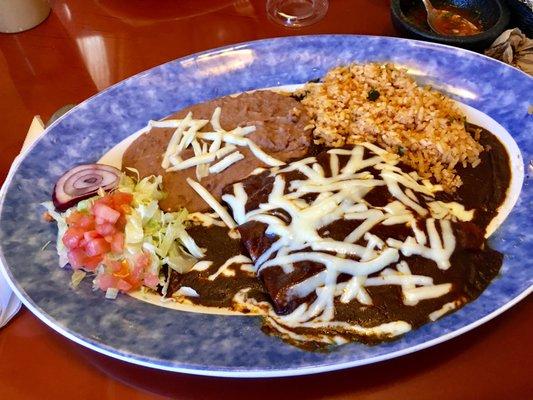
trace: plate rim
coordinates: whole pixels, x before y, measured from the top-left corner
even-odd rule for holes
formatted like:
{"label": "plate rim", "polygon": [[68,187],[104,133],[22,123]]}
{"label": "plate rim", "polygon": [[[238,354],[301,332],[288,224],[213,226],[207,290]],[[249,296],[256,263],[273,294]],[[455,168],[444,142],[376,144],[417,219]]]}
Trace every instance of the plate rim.
{"label": "plate rim", "polygon": [[4,263],[5,262],[3,253],[0,248],[0,271],[16,295],[29,310],[35,316],[56,332],[79,345],[115,359],[129,363],[158,370],[181,373],[199,376],[230,378],[273,378],[311,375],[368,365],[400,357],[420,351],[450,340],[482,325],[503,313],[521,301],[533,292],[533,284],[511,300],[489,314],[463,327],[438,337],[410,347],[376,356],[348,362],[327,364],[320,366],[270,370],[248,370],[240,369],[226,370],[221,368],[203,369],[197,369],[160,365],[122,355],[97,346],[72,334],[59,325],[54,323],[53,319],[33,305],[26,297],[21,295],[18,289],[8,277]]}

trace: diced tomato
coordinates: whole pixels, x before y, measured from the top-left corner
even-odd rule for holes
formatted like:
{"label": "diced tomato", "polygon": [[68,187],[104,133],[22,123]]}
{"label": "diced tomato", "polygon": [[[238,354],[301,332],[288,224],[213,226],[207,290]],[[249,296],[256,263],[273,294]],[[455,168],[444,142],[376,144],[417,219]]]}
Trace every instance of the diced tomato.
{"label": "diced tomato", "polygon": [[87,256],[84,250],[80,248],[70,250],[67,254],[69,262],[74,269],[78,269],[84,266]]}
{"label": "diced tomato", "polygon": [[84,262],[84,265],[85,269],[89,269],[89,270],[93,271],[102,263],[103,259],[104,258],[100,255],[99,255],[91,257],[87,257]]}
{"label": "diced tomato", "polygon": [[83,239],[84,235],[84,231],[82,228],[74,227],[69,227],[63,236],[62,239],[63,244],[70,250],[74,249],[80,245],[80,241]]}
{"label": "diced tomato", "polygon": [[88,231],[84,232],[83,237],[84,238],[86,242],[88,242],[92,240],[97,238],[101,238],[101,236],[98,232],[94,230],[95,231]]}
{"label": "diced tomato", "polygon": [[96,218],[114,224],[118,220],[121,215],[119,212],[108,206],[99,202],[95,202],[92,208],[92,211]]}
{"label": "diced tomato", "polygon": [[124,205],[128,205],[129,206],[133,200],[133,195],[131,194],[118,191],[116,191],[110,195],[115,209],[120,209],[120,207]]}
{"label": "diced tomato", "polygon": [[81,212],[77,211],[73,211],[66,219],[67,224],[70,226],[77,226],[80,220],[83,215]]}
{"label": "diced tomato", "polygon": [[93,216],[91,215],[86,214],[81,217],[79,222],[79,226],[86,229],[91,230],[95,228],[95,221]]}
{"label": "diced tomato", "polygon": [[130,275],[131,276],[129,276],[123,279],[131,285],[131,289],[129,290],[134,290],[140,288],[142,285],[141,279],[137,279],[137,278]]}
{"label": "diced tomato", "polygon": [[124,204],[117,207],[117,210],[120,211],[122,215],[128,214],[131,213],[132,209],[132,207],[131,206],[127,204]]}
{"label": "diced tomato", "polygon": [[102,255],[110,251],[110,245],[102,238],[96,238],[87,242],[87,244],[85,248],[86,250],[86,254],[90,257],[100,255]]}
{"label": "diced tomato", "polygon": [[116,229],[120,231],[124,231],[126,224],[126,216],[121,214],[119,218],[115,224]]}
{"label": "diced tomato", "polygon": [[107,289],[116,287],[118,280],[119,279],[109,274],[102,274],[98,276],[97,282],[98,286],[101,290],[106,291]]}
{"label": "diced tomato", "polygon": [[120,271],[122,265],[121,261],[115,260],[111,260],[107,255],[104,259],[104,262],[107,267],[112,271],[115,272]]}
{"label": "diced tomato", "polygon": [[116,230],[113,224],[109,223],[105,222],[107,223],[99,224],[96,226],[96,230],[100,235],[105,237],[106,236],[113,235],[116,231]]}
{"label": "diced tomato", "polygon": [[67,254],[69,262],[74,269],[78,269],[82,268],[90,270],[94,270],[102,261],[102,256],[88,256],[84,249],[80,248],[70,250]]}
{"label": "diced tomato", "polygon": [[113,203],[112,199],[111,194],[107,194],[107,195],[94,201],[93,206],[96,204],[103,204],[108,206],[113,207]]}
{"label": "diced tomato", "polygon": [[72,211],[67,220],[68,228],[62,239],[63,242],[68,249],[68,258],[71,265],[74,269],[82,268],[94,271],[99,264],[104,264],[108,272],[98,277],[98,285],[103,290],[113,287],[123,291],[127,291],[140,286],[144,270],[149,263],[143,255],[135,263],[134,272],[126,260],[120,261],[113,260],[105,255],[112,252],[119,254],[124,251],[124,230],[126,223],[126,215],[131,212],[131,203],[134,197],[130,194],[116,191],[95,201],[88,212]]}
{"label": "diced tomato", "polygon": [[135,267],[138,267],[142,269],[143,271],[148,265],[149,267],[150,263],[151,259],[150,259],[149,255],[143,252],[144,253],[137,254],[135,258]]}
{"label": "diced tomato", "polygon": [[132,285],[126,281],[109,274],[103,274],[98,277],[97,282],[99,288],[105,291],[110,288],[116,288],[124,292],[126,292],[132,289]]}
{"label": "diced tomato", "polygon": [[74,211],[68,216],[66,220],[68,225],[71,226],[83,228],[89,230],[94,229],[95,224],[94,217],[90,214]]}
{"label": "diced tomato", "polygon": [[115,253],[120,253],[123,251],[124,247],[124,235],[122,232],[118,232],[113,235],[112,240],[110,243],[111,245],[111,251]]}
{"label": "diced tomato", "polygon": [[[134,263],[133,269],[129,271],[129,275],[122,278],[132,286],[130,290],[139,288],[142,284],[144,279],[145,270],[150,264],[150,259],[149,255],[143,253],[136,256],[135,265]],[[148,283],[152,284],[155,282],[152,278],[148,278]],[[116,273],[113,275],[118,276],[118,274]],[[151,287],[155,288],[155,286],[151,286]],[[157,285],[157,283],[154,284]]]}
{"label": "diced tomato", "polygon": [[132,287],[132,285],[126,281],[122,279],[119,279],[117,283],[117,288],[122,291],[125,292],[129,291]]}
{"label": "diced tomato", "polygon": [[126,279],[132,286],[136,287],[140,286],[140,284],[144,272],[142,267],[136,265],[130,273],[130,274]]}
{"label": "diced tomato", "polygon": [[153,289],[156,289],[157,285],[159,282],[159,281],[158,277],[154,274],[147,274],[144,278],[144,284],[149,287]]}
{"label": "diced tomato", "polygon": [[114,266],[113,271],[113,275],[120,278],[125,278],[129,276],[130,274],[130,270],[129,263],[125,260],[120,261],[117,269],[117,266]]}

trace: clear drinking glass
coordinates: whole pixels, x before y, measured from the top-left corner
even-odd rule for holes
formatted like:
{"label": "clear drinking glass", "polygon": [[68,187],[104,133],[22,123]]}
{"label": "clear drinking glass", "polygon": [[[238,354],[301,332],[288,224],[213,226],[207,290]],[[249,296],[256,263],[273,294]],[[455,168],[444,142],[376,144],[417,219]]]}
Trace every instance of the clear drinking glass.
{"label": "clear drinking glass", "polygon": [[275,22],[288,27],[301,27],[310,25],[318,21],[324,17],[328,9],[329,4],[329,0],[267,0],[266,8],[269,18]]}

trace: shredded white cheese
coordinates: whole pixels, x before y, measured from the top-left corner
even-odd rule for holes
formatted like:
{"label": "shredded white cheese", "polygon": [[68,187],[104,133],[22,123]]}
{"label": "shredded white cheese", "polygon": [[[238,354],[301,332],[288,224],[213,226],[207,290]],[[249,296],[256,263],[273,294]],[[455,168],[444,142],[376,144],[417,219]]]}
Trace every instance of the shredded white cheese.
{"label": "shredded white cheese", "polygon": [[[432,199],[440,187],[430,184],[414,173],[406,174],[397,165],[399,158],[374,145],[365,143],[352,149],[333,149],[328,151],[330,172],[329,176],[313,156],[282,167],[278,165],[270,170],[275,179],[267,201],[246,213],[247,194],[240,183],[233,185],[233,194],[225,194],[222,199],[229,205],[238,224],[256,220],[267,225],[266,233],[279,238],[254,263],[256,274],[274,266],[282,266],[284,273],[292,273],[295,263],[307,261],[324,265],[324,270],[292,286],[288,291],[288,301],[292,297],[303,298],[314,292],[317,298],[312,304],[303,303],[289,315],[274,317],[280,326],[334,326],[334,300],[337,296],[343,304],[354,300],[367,305],[372,304],[372,299],[365,287],[388,285],[401,285],[405,305],[414,305],[422,300],[444,296],[453,286],[448,283],[434,285],[431,277],[412,274],[406,261],[398,262],[401,256],[419,255],[434,261],[440,269],[450,268],[449,259],[455,248],[455,240],[450,221],[450,211],[440,219],[428,218],[430,211],[422,206],[421,197]],[[342,241],[320,236],[320,229],[340,219],[360,221],[359,225]],[[369,231],[378,224],[389,225],[403,224],[413,231],[405,241],[390,238],[384,241]],[[394,200],[383,207],[373,206],[363,199],[372,189],[384,185]],[[299,171],[306,178],[286,183],[284,173]],[[288,223],[286,218],[270,212],[275,209],[281,209],[289,216]],[[347,282],[337,283],[339,274],[352,275]],[[313,202],[304,201],[302,197],[310,193],[317,194]],[[425,219],[425,230],[417,227],[417,218]],[[399,332],[411,328],[400,322]],[[452,206],[456,215],[460,212],[459,206]],[[369,150],[371,156],[365,157],[365,148]],[[344,157],[344,165],[341,169],[340,157]],[[374,173],[368,171],[373,167]]]}
{"label": "shredded white cheese", "polygon": [[[239,151],[235,152],[236,146],[248,147],[254,156],[269,166],[280,166],[284,163],[266,153],[256,144],[245,136],[255,131],[255,126],[238,127],[229,131],[224,130],[220,124],[221,108],[217,107],[214,111],[210,120],[194,120],[191,112],[182,120],[151,121],[146,128],[157,127],[176,128],[163,155],[161,166],[167,173],[196,167],[196,176],[199,181],[211,173],[218,173],[244,158],[243,154]],[[183,160],[180,154],[190,146],[194,149],[194,156]],[[209,121],[214,130],[210,132],[199,132]],[[211,166],[209,165],[216,160],[221,160]]]}
{"label": "shredded white cheese", "polygon": [[224,158],[215,164],[209,167],[209,172],[212,173],[218,173],[224,170],[233,164],[243,159],[244,159],[244,155],[238,151],[237,151],[233,153]]}
{"label": "shredded white cheese", "polygon": [[234,220],[222,205],[200,184],[189,178],[186,179],[188,183],[202,198],[214,211],[231,230],[237,226]]}
{"label": "shredded white cheese", "polygon": [[451,311],[452,311],[458,307],[458,305],[455,301],[453,302],[449,302],[444,304],[440,309],[436,310],[429,314],[429,316],[428,316],[431,321],[435,321],[443,316],[447,313]]}
{"label": "shredded white cheese", "polygon": [[434,201],[428,203],[432,216],[436,219],[443,219],[448,218],[454,221],[458,220],[463,221],[471,221],[474,216],[474,210],[466,210],[464,206],[456,202],[450,202]]}
{"label": "shredded white cheese", "polygon": [[197,292],[197,291],[190,287],[184,286],[180,287],[173,295],[179,295],[187,297],[199,297],[199,295]]}
{"label": "shredded white cheese", "polygon": [[[247,257],[243,255],[237,255],[229,259],[221,266],[219,268],[216,272],[208,277],[208,280],[214,281],[220,274],[222,274],[227,271],[230,266],[234,264],[250,264],[252,261]],[[229,276],[234,275],[234,271],[233,273]]]}

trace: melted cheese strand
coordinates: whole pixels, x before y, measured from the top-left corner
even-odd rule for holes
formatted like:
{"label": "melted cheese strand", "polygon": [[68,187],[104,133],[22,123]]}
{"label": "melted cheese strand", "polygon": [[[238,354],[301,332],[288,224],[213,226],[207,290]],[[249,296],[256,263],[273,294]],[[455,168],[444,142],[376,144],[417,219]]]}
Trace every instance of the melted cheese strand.
{"label": "melted cheese strand", "polygon": [[191,255],[198,259],[204,257],[204,252],[196,243],[193,238],[189,235],[185,229],[181,229],[178,235],[179,239],[181,240],[183,244]]}
{"label": "melted cheese strand", "polygon": [[201,185],[190,178],[187,178],[187,182],[202,198],[218,215],[230,229],[236,228],[236,223],[223,206]]}
{"label": "melted cheese strand", "polygon": [[343,292],[340,298],[340,303],[348,303],[355,298],[362,304],[369,305],[373,305],[372,300],[363,286],[366,281],[366,277],[355,276],[349,280],[347,284],[344,288]]}
{"label": "melted cheese strand", "polygon": [[346,273],[355,276],[362,276],[377,272],[384,268],[385,266],[397,261],[399,257],[398,250],[391,248],[386,248],[379,256],[372,260],[365,262],[360,262],[349,259],[345,259],[324,253],[318,252],[300,252],[281,257],[277,257],[264,263],[262,267],[265,268],[279,264],[300,262],[305,261],[309,261],[325,265],[327,269],[341,273]]}
{"label": "melted cheese strand", "polygon": [[230,258],[221,266],[219,268],[216,272],[208,277],[208,280],[212,281],[216,279],[216,278],[230,267],[231,265],[236,264],[250,264],[252,261],[247,257],[241,254],[240,254]]}
{"label": "melted cheese strand", "polygon": [[428,318],[432,321],[435,321],[440,318],[447,313],[457,308],[458,306],[457,302],[453,301],[455,302],[449,302],[444,304],[440,309],[436,310],[429,314]]}
{"label": "melted cheese strand", "polygon": [[430,299],[440,297],[449,292],[452,288],[452,284],[447,283],[431,286],[424,286],[406,290],[403,291],[403,294],[407,302],[416,304],[421,300]]}
{"label": "melted cheese strand", "polygon": [[456,202],[450,202],[434,201],[428,203],[433,218],[438,219],[444,219],[448,218],[454,221],[460,220],[461,221],[470,221],[473,219],[475,210],[469,210],[467,211],[463,205]]}
{"label": "melted cheese strand", "polygon": [[199,294],[193,288],[185,286],[182,286],[179,290],[174,293],[173,296],[179,295],[187,297],[199,297]]}
{"label": "melted cheese strand", "polygon": [[430,218],[426,220],[426,227],[430,241],[430,247],[425,247],[425,238],[422,244],[418,242],[411,236],[403,242],[395,240],[387,240],[388,244],[399,249],[405,256],[419,255],[435,261],[439,268],[445,270],[451,266],[449,259],[455,248],[456,241],[452,229],[451,224],[449,220],[439,220],[443,237],[443,242],[440,237],[435,225],[435,219]]}
{"label": "melted cheese strand", "polygon": [[407,206],[411,208],[421,215],[424,216],[429,212],[422,207],[416,202],[411,199],[402,191],[394,174],[384,173],[381,174],[387,186],[390,193],[400,201]]}
{"label": "melted cheese strand", "polygon": [[234,218],[239,225],[246,223],[246,216],[245,205],[248,199],[248,196],[241,182],[233,185],[234,195],[226,194],[222,196],[222,200],[226,202],[230,207],[232,209]]}
{"label": "melted cheese strand", "polygon": [[200,272],[209,269],[209,268],[213,263],[212,261],[204,260],[202,261],[200,261],[193,265],[192,269],[190,270],[195,270]]}
{"label": "melted cheese strand", "polygon": [[371,286],[394,285],[413,285],[414,289],[414,285],[429,286],[433,285],[433,279],[430,277],[418,275],[398,275],[394,274],[392,275],[384,275],[376,277],[368,278],[365,283],[365,286]]}
{"label": "melted cheese strand", "polygon": [[[164,120],[157,121],[153,120],[150,120],[145,128],[147,131],[151,128],[178,128],[182,123],[183,119],[168,119]],[[199,124],[204,124],[204,126],[210,121],[208,120],[198,119],[200,120],[195,120]]]}
{"label": "melted cheese strand", "polygon": [[365,247],[356,244],[348,243],[341,242],[330,239],[322,239],[324,240],[315,241],[310,244],[311,250],[316,251],[333,252],[338,254],[345,255],[357,256],[363,259],[366,249]]}
{"label": "melted cheese strand", "polygon": [[169,160],[170,155],[175,152],[179,142],[180,142],[184,131],[192,119],[192,114],[193,113],[189,112],[185,119],[179,121],[175,131],[172,136],[168,144],[162,160],[161,167],[164,169],[168,168],[170,163]]}
{"label": "melted cheese strand", "polygon": [[[406,174],[396,166],[399,158],[374,145],[366,144],[351,149],[329,149],[330,176],[326,176],[323,168],[312,156],[281,168],[270,168],[274,181],[267,202],[259,205],[257,209],[244,213],[248,197],[242,185],[234,185],[234,195],[224,195],[223,199],[231,208],[238,224],[255,221],[267,224],[266,233],[279,238],[255,260],[256,273],[260,275],[267,267],[280,266],[286,274],[291,273],[299,262],[309,262],[325,266],[324,270],[290,287],[287,292],[288,300],[294,297],[303,298],[314,292],[317,298],[310,304],[304,303],[290,314],[277,319],[283,326],[302,326],[330,322],[334,317],[334,298],[340,296],[340,302],[349,302],[355,299],[362,304],[371,305],[372,301],[365,287],[387,285],[401,285],[405,305],[411,305],[423,299],[439,297],[451,290],[451,284],[434,285],[431,277],[412,275],[406,262],[402,261],[396,265],[397,270],[386,267],[397,262],[401,255],[419,255],[434,260],[441,269],[449,268],[449,259],[455,247],[455,241],[449,220],[440,220],[442,240],[437,230],[434,219],[426,219],[427,234],[417,227],[417,221],[411,209],[422,217],[430,213],[420,205],[416,192],[431,198],[439,187],[421,179],[416,173]],[[363,221],[342,241],[320,237],[319,230],[339,219]],[[414,233],[403,242],[392,238],[383,240],[368,231],[378,224],[389,225],[406,224]],[[384,185],[395,200],[383,207],[374,207],[363,198],[374,188]],[[296,170],[308,179],[292,180],[288,188],[283,174]],[[349,281],[337,284],[339,274],[351,275]],[[270,213],[276,209],[282,209],[290,218]],[[340,157],[350,156],[343,168],[339,170]],[[309,193],[317,193],[309,204],[303,196]],[[364,159],[365,148],[375,155]],[[380,177],[375,177],[368,169],[373,167]],[[363,238],[367,246],[355,244]],[[367,277],[381,271],[379,276]],[[359,257],[358,261],[347,257]]]}
{"label": "melted cheese strand", "polygon": [[219,149],[215,152],[215,155],[217,159],[221,159],[227,155],[231,153],[235,150],[236,150],[236,146],[229,144],[228,144],[223,147]]}
{"label": "melted cheese strand", "polygon": [[332,177],[336,177],[339,173],[339,159],[337,155],[335,154],[330,154],[330,167],[331,175]]}
{"label": "melted cheese strand", "polygon": [[214,225],[223,227],[225,226],[224,222],[218,219],[218,215],[214,213],[213,214],[205,213],[195,212],[187,215],[187,220],[192,221],[198,223],[203,226],[208,227]]}
{"label": "melted cheese strand", "polygon": [[[361,218],[366,220],[349,234],[344,240],[345,242],[354,243],[356,242],[369,230],[383,219],[383,213],[378,210],[370,210],[365,213],[365,217]],[[347,219],[350,219],[347,214]],[[358,219],[360,218],[352,218],[354,219]]]}

